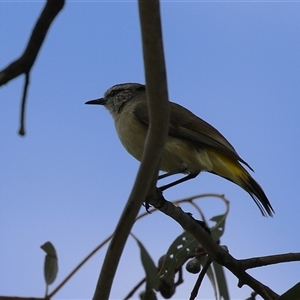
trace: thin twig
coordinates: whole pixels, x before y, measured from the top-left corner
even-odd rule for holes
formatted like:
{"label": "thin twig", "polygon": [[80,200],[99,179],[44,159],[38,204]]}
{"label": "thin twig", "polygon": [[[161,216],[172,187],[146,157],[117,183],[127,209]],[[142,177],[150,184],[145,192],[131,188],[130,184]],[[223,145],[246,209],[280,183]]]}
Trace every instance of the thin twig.
{"label": "thin twig", "polygon": [[257,293],[256,292],[252,292],[249,298],[245,299],[246,300],[255,300],[256,299]]}
{"label": "thin twig", "polygon": [[25,112],[26,106],[27,94],[30,78],[30,72],[26,72],[25,75],[25,81],[23,91],[21,106],[20,124],[19,134],[22,136],[26,135],[25,134]]}
{"label": "thin twig", "polygon": [[141,286],[143,284],[146,282],[146,277],[144,278],[138,283],[136,285],[128,294],[124,299],[125,300],[127,300],[131,298],[134,294]]}
{"label": "thin twig", "polygon": [[[176,206],[183,203],[189,203],[193,206],[195,207],[195,203],[193,202],[194,200],[209,197],[215,197],[220,199],[225,202],[225,204],[230,202],[225,198],[226,197],[222,194],[209,193],[205,194],[201,194],[194,196],[177,200],[171,202]],[[159,211],[159,209],[154,207],[148,210],[148,211],[139,215],[136,219],[137,220],[146,216],[149,216],[149,212],[151,215],[151,213]],[[198,208],[197,206],[197,211],[200,212],[199,206]],[[201,217],[204,215],[200,214]],[[205,219],[203,219],[206,223]],[[227,211],[226,209],[226,211],[225,214]]]}
{"label": "thin twig", "polygon": [[45,298],[33,297],[24,297],[8,296],[0,296],[0,300],[50,300],[49,298]]}
{"label": "thin twig", "polygon": [[207,259],[198,277],[194,287],[191,293],[190,300],[194,300],[196,297],[198,293],[200,286],[207,271],[212,262],[209,257],[208,255],[207,258]]}

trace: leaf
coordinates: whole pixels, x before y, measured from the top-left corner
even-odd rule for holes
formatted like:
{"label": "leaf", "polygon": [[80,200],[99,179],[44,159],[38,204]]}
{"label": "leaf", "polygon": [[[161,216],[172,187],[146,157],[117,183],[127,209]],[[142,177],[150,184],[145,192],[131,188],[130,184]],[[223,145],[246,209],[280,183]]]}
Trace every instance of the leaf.
{"label": "leaf", "polygon": [[214,270],[215,276],[219,293],[220,299],[229,300],[230,300],[228,288],[226,279],[223,266],[215,262],[212,263],[212,267]]}
{"label": "leaf", "polygon": [[146,285],[146,289],[144,293],[142,298],[140,299],[147,300],[157,300],[156,294],[151,287],[150,287],[148,283]]}
{"label": "leaf", "polygon": [[[194,254],[197,247],[202,247],[199,243],[192,235],[187,232],[184,232],[176,238],[171,245],[168,250],[163,264],[159,273],[160,276],[163,276],[163,279],[168,282],[174,278],[176,270],[182,265],[186,258]],[[213,287],[215,293],[216,299],[218,294],[225,299],[229,299],[227,285],[224,273],[222,268],[216,267],[216,271],[213,263],[207,272],[207,274]],[[228,214],[228,210],[224,214],[215,216],[210,220],[216,223],[211,229],[210,228],[213,239],[217,241],[224,234],[225,228],[225,221]],[[202,264],[203,266],[205,262],[203,260]]]}
{"label": "leaf", "polygon": [[[216,281],[215,273],[213,268],[211,264],[206,273],[210,281],[214,291],[215,297],[215,299],[218,299],[217,294],[218,296],[218,289]],[[202,266],[204,266],[207,260],[207,258],[203,256],[198,258]]]}
{"label": "leaf", "polygon": [[44,275],[47,286],[53,283],[57,275],[58,271],[58,261],[55,248],[54,247],[51,242],[47,242],[40,247],[47,253],[45,258],[44,267]]}
{"label": "leaf", "polygon": [[291,300],[291,299],[295,300],[299,300],[300,298],[300,282],[299,282],[279,297],[278,296],[277,300]]}
{"label": "leaf", "polygon": [[[206,273],[209,279],[214,290],[215,298],[215,299],[230,300],[229,295],[228,289],[223,267],[219,264],[215,262],[212,262]],[[203,256],[199,258],[198,259],[203,267],[206,262],[207,258]]]}
{"label": "leaf", "polygon": [[211,234],[214,240],[217,241],[218,241],[220,237],[224,234],[225,228],[225,223],[227,215],[227,211],[225,214],[215,216],[210,219],[212,221],[216,223],[212,228],[211,226]]}
{"label": "leaf", "polygon": [[140,249],[141,259],[146,275],[147,287],[149,289],[154,289],[158,292],[160,281],[158,275],[158,271],[156,266],[149,254],[146,250],[142,243],[134,236],[132,235],[133,237],[136,241]]}
{"label": "leaf", "polygon": [[166,254],[165,259],[160,271],[159,275],[162,275],[165,281],[169,281],[173,279],[176,271],[190,255],[194,255],[196,248],[199,247],[199,242],[190,234],[185,231],[176,238],[170,246]]}
{"label": "leaf", "polygon": [[47,241],[49,242],[47,242],[41,246],[41,250],[42,249],[48,254],[54,257],[56,257],[56,251],[54,247],[51,242]]}

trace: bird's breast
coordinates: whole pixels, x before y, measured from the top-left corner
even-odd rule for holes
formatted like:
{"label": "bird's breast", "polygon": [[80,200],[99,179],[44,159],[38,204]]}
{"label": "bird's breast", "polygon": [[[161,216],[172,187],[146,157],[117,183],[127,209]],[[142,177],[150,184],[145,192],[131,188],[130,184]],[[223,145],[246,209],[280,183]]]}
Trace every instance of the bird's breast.
{"label": "bird's breast", "polygon": [[143,125],[137,120],[132,112],[123,113],[115,118],[115,126],[120,140],[125,149],[135,158],[140,161],[142,157],[145,142],[147,133],[147,126]]}

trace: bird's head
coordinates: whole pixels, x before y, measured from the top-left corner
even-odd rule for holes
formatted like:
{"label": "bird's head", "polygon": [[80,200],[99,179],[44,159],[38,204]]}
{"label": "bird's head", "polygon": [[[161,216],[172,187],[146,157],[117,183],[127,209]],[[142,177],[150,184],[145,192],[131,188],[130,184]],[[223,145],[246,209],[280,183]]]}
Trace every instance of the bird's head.
{"label": "bird's head", "polygon": [[118,84],[113,86],[106,91],[103,98],[88,101],[84,104],[91,104],[104,105],[109,111],[113,117],[119,114],[127,103],[140,93],[145,93],[146,86],[138,83],[125,83],[123,84]]}

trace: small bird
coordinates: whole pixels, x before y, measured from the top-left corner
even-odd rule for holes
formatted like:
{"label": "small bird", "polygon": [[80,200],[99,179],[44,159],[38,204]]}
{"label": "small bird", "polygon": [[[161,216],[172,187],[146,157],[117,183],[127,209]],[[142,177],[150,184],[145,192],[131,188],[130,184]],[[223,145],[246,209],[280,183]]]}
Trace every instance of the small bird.
{"label": "small bird", "polygon": [[[188,174],[188,175],[161,188],[163,190],[182,182],[195,177],[202,171],[206,171],[222,177],[236,184],[248,192],[259,208],[263,216],[273,216],[274,211],[267,197],[261,187],[241,164],[246,166],[253,171],[253,169],[241,158],[233,147],[219,131],[184,107],[170,101],[170,117],[169,130],[161,160],[160,169],[168,173],[159,176],[159,179],[178,173]],[[105,92],[104,97],[86,102],[86,104],[96,104],[105,106],[112,115],[119,138],[127,151],[138,160],[141,161],[145,142],[149,124],[149,116],[147,103],[146,86],[138,83],[126,83],[114,85]]]}

